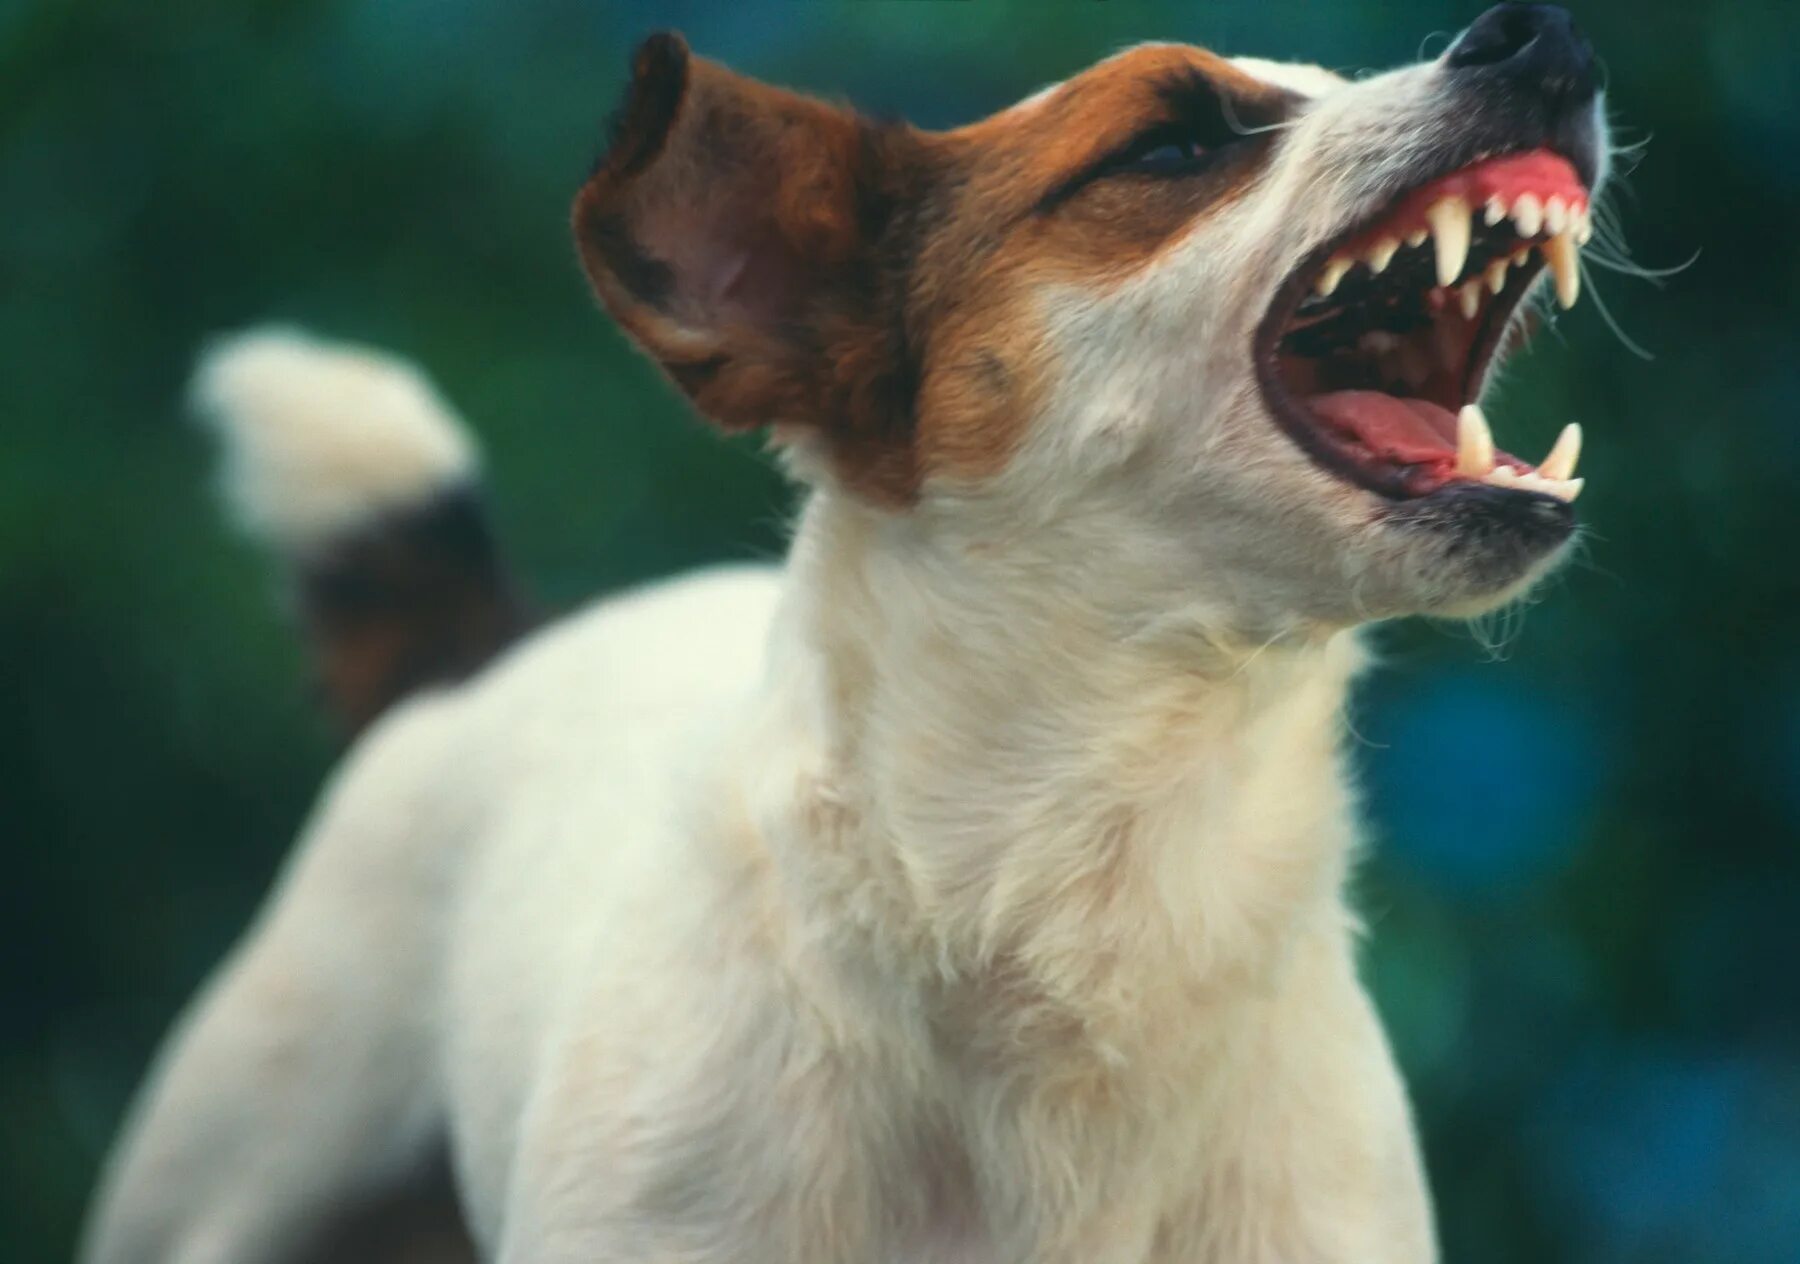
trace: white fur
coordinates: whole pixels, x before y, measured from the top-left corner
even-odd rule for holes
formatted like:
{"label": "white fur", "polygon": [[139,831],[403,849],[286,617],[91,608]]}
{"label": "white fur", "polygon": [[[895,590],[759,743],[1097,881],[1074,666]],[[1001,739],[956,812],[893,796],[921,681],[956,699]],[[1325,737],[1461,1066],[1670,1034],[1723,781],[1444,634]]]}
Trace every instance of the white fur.
{"label": "white fur", "polygon": [[1340,75],[1317,65],[1279,62],[1257,57],[1233,57],[1230,62],[1237,68],[1266,81],[1310,97],[1324,96],[1343,86],[1346,82]]}
{"label": "white fur", "polygon": [[1428,1224],[1402,1093],[1351,965],[1351,927],[1338,893],[1352,841],[1336,759],[1341,693],[1356,656],[1342,636],[1263,651],[1195,644],[1182,633],[1124,648],[1075,610],[995,592],[977,613],[931,590],[956,576],[945,558],[875,551],[892,521],[826,495],[809,509],[788,575],[729,571],[614,600],[553,629],[469,690],[410,704],[373,731],[338,777],[262,924],[185,1021],[152,1079],[86,1259],[256,1260],[353,1191],[391,1180],[447,1126],[473,1227],[496,1260],[981,1261],[1428,1259]]}
{"label": "white fur", "polygon": [[195,377],[192,396],[196,411],[224,440],[223,488],[228,502],[246,528],[286,546],[309,548],[384,512],[414,504],[437,491],[474,477],[477,454],[454,415],[425,377],[407,362],[361,348],[326,342],[292,329],[265,328],[223,339],[209,348]]}
{"label": "white fur", "polygon": [[1261,415],[1245,361],[1251,322],[1290,263],[1381,195],[1381,154],[1423,145],[1441,101],[1431,66],[1356,85],[1326,84],[1255,191],[1104,294],[1049,288],[1039,295],[1058,388],[1005,473],[970,487],[934,481],[908,513],[877,512],[819,476],[783,570],[718,572],[609,601],[540,635],[469,686],[403,706],[352,752],[264,917],[161,1059],[107,1180],[84,1258],[95,1264],[272,1259],[324,1211],[448,1147],[478,1241],[501,1264],[1027,1264],[1422,1264],[1435,1258],[1427,1197],[1405,1095],[1355,969],[1355,925],[1342,891],[1357,839],[1339,748],[1360,619],[1462,598],[1470,586],[1424,545],[1371,519],[1367,496],[1316,470]]}

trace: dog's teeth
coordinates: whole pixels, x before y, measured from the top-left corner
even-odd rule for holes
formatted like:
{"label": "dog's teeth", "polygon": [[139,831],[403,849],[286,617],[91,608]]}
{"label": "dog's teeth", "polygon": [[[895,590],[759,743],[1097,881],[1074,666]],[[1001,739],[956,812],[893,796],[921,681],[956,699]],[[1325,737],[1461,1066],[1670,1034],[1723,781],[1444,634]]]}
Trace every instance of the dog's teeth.
{"label": "dog's teeth", "polygon": [[1405,244],[1410,247],[1417,247],[1424,244],[1430,234],[1426,228],[1417,228],[1406,235]]}
{"label": "dog's teeth", "polygon": [[1498,487],[1544,493],[1570,503],[1580,494],[1585,481],[1581,479],[1569,479],[1561,480],[1544,478],[1539,473],[1530,471],[1521,472],[1508,466],[1501,465],[1493,468],[1480,481]]}
{"label": "dog's teeth", "polygon": [[1491,261],[1484,274],[1484,280],[1489,290],[1494,294],[1498,294],[1505,288],[1508,272],[1507,260],[1503,257]]}
{"label": "dog's teeth", "polygon": [[1566,231],[1552,237],[1541,246],[1553,275],[1556,295],[1559,305],[1565,309],[1572,308],[1579,296],[1580,278],[1576,246],[1573,236]]}
{"label": "dog's teeth", "polygon": [[1551,495],[1566,502],[1573,501],[1578,495],[1585,481],[1580,479],[1547,479],[1537,472],[1525,471],[1517,474],[1514,485],[1520,489]]}
{"label": "dog's teeth", "polygon": [[1531,251],[1529,246],[1521,246],[1510,256],[1510,264],[1514,267],[1523,267],[1529,260]]}
{"label": "dog's teeth", "polygon": [[1377,241],[1365,258],[1371,274],[1378,274],[1385,270],[1400,246],[1400,241],[1396,238],[1388,237]]}
{"label": "dog's teeth", "polygon": [[1456,473],[1464,477],[1482,479],[1494,469],[1494,445],[1490,429],[1483,413],[1477,405],[1471,404],[1460,409],[1457,420],[1457,446]]}
{"label": "dog's teeth", "polygon": [[1472,320],[1479,310],[1485,282],[1478,279],[1467,282],[1458,290],[1460,310],[1465,319]]}
{"label": "dog's teeth", "polygon": [[1467,260],[1471,235],[1470,206],[1462,197],[1453,196],[1442,199],[1427,210],[1426,216],[1434,239],[1437,281],[1440,285],[1448,286],[1460,275]]}
{"label": "dog's teeth", "polygon": [[1567,481],[1573,477],[1582,446],[1582,431],[1579,424],[1571,422],[1562,430],[1549,453],[1538,465],[1538,472],[1543,478],[1554,481]]}
{"label": "dog's teeth", "polygon": [[1574,226],[1576,240],[1578,245],[1585,246],[1591,240],[1593,233],[1591,210],[1585,205],[1576,207]]}
{"label": "dog's teeth", "polygon": [[1485,206],[1483,216],[1484,224],[1489,227],[1495,226],[1506,217],[1507,209],[1503,200],[1497,196],[1489,198]]}
{"label": "dog's teeth", "polygon": [[1518,235],[1526,238],[1537,237],[1543,226],[1543,205],[1536,196],[1531,194],[1524,194],[1515,200],[1512,209],[1512,216]]}
{"label": "dog's teeth", "polygon": [[1352,260],[1345,258],[1334,258],[1328,262],[1320,274],[1315,284],[1315,293],[1321,297],[1329,297],[1336,289],[1351,266]]}
{"label": "dog's teeth", "polygon": [[1546,230],[1554,235],[1563,233],[1570,225],[1570,217],[1568,208],[1560,197],[1552,196],[1545,200],[1543,211],[1543,223]]}

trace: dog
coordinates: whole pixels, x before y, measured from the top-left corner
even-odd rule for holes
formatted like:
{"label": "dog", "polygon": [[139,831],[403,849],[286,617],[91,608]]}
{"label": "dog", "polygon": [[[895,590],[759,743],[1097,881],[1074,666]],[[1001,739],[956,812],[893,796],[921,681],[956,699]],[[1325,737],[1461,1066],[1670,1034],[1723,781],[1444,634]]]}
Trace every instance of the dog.
{"label": "dog", "polygon": [[223,436],[232,503],[287,559],[329,699],[356,737],[264,912],[169,1038],[104,1177],[84,1250],[92,1264],[296,1259],[341,1210],[444,1162],[480,1255],[509,1264],[950,1264],[1362,1264],[1434,1260],[1434,1225],[1406,1094],[1355,967],[1358,926],[1344,893],[1358,832],[1340,744],[1361,626],[1409,615],[1471,616],[1513,599],[1556,564],[1576,531],[1578,429],[1535,465],[1498,448],[1480,403],[1485,382],[1554,302],[1572,305],[1609,151],[1590,47],[1558,7],[1510,3],[1485,13],[1438,58],[1366,79],[1171,45],[1134,46],[971,126],[931,134],[743,78],[661,34],[640,46],[611,141],[573,203],[579,258],[600,302],[702,416],[724,430],[762,428],[807,495],[783,566],[720,568],[625,594],[539,629],[492,543],[471,442],[423,377],[402,362],[276,330],[237,336],[203,359],[196,398]]}

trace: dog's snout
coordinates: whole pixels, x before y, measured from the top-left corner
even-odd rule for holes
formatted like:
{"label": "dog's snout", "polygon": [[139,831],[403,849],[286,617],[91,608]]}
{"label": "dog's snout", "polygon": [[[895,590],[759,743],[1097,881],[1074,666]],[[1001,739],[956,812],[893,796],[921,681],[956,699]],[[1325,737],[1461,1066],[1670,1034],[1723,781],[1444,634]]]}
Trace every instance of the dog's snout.
{"label": "dog's snout", "polygon": [[1566,10],[1557,5],[1530,3],[1502,3],[1486,11],[1462,34],[1444,57],[1449,70],[1504,79],[1574,105],[1592,97],[1595,88],[1593,48]]}

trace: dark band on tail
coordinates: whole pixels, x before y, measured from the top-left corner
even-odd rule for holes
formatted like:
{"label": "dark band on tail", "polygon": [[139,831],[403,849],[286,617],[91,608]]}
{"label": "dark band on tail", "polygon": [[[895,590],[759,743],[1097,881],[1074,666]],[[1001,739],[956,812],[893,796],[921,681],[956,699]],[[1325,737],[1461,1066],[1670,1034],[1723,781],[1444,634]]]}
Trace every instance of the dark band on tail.
{"label": "dark band on tail", "polygon": [[405,694],[460,680],[481,668],[533,625],[534,617],[502,563],[479,495],[470,487],[444,490],[417,505],[378,516],[296,563],[297,599],[315,656],[320,684],[333,711],[353,736]]}

